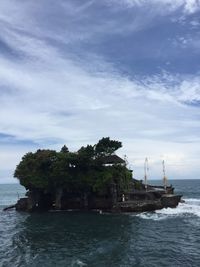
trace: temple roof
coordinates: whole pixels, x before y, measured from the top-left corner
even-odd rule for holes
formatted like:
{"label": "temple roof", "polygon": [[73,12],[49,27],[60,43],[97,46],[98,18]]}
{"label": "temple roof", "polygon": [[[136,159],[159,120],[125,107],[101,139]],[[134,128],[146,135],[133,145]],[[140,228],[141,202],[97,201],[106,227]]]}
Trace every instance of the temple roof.
{"label": "temple roof", "polygon": [[104,164],[124,164],[125,162],[123,159],[116,155],[110,155],[108,156],[102,157],[101,160],[103,163]]}

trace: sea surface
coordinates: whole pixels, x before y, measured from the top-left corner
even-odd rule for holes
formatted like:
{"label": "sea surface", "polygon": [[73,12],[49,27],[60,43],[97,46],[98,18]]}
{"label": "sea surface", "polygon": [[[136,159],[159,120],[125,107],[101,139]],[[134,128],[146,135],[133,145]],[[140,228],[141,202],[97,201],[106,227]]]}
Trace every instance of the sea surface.
{"label": "sea surface", "polygon": [[[21,212],[11,211],[3,212],[2,209],[6,206],[15,203],[19,197],[23,197],[25,190],[20,185],[0,185],[0,267],[22,267],[29,266],[33,267],[40,266],[44,267],[59,266],[76,267],[74,266],[107,267],[135,267],[145,266],[150,267],[162,267],[166,266],[173,267],[200,267],[200,180],[174,180],[170,182],[175,186],[177,193],[182,194],[185,202],[174,209],[169,208],[154,212],[149,212],[138,214],[104,214],[73,212],[54,212],[31,214]],[[157,184],[160,182],[152,182]]]}

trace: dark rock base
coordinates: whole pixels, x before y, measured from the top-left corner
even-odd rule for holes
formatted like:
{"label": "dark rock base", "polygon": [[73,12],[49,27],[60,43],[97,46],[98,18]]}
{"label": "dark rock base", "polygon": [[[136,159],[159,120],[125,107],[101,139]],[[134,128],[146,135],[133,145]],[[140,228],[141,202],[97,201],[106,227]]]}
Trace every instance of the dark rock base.
{"label": "dark rock base", "polygon": [[[176,195],[164,194],[160,199],[152,200],[133,200],[121,202],[117,202],[117,203],[109,207],[104,207],[104,208],[96,206],[91,206],[86,209],[82,207],[78,207],[78,210],[100,210],[110,212],[140,212],[153,211],[158,210],[164,208],[174,208],[178,205],[181,200],[181,195]],[[33,207],[30,204],[30,199],[28,198],[21,198],[17,203],[15,206],[17,211],[40,211],[41,209],[37,205]],[[68,209],[74,209],[74,208],[73,204],[70,208],[69,206]],[[61,210],[66,210],[66,208],[62,207],[64,208],[58,209]],[[51,211],[54,208],[50,208]]]}

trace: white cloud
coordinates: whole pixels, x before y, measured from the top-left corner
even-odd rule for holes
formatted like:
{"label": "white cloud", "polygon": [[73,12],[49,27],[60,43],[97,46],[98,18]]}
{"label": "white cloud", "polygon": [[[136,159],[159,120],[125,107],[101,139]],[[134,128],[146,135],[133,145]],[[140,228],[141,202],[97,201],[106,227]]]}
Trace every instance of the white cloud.
{"label": "white cloud", "polygon": [[162,9],[164,5],[165,10],[162,12],[173,11],[177,9],[182,8],[186,14],[190,14],[200,10],[200,1],[198,0],[149,0],[111,0],[112,2],[117,3],[117,2],[123,4],[128,5],[126,6],[131,7],[140,6],[138,7],[147,6],[152,6],[150,5],[157,6],[158,8],[162,7]]}
{"label": "white cloud", "polygon": [[[142,163],[134,159],[140,157],[141,161],[147,154],[153,162],[154,172],[157,176],[159,167],[157,161],[161,155],[166,152],[167,159],[177,164],[177,155],[181,155],[185,158],[192,156],[183,150],[183,143],[197,139],[195,144],[191,145],[195,150],[198,142],[198,130],[191,131],[194,127],[198,127],[197,110],[183,105],[179,101],[189,101],[194,99],[198,81],[192,78],[182,82],[176,87],[176,91],[168,85],[173,77],[165,77],[165,83],[161,77],[148,78],[141,83],[113,73],[108,67],[103,74],[99,75],[95,72],[90,72],[84,69],[84,65],[75,64],[71,60],[65,59],[51,47],[45,46],[46,54],[52,54],[49,58],[34,51],[37,60],[30,65],[25,62],[12,62],[1,58],[0,78],[10,87],[17,88],[14,93],[4,94],[1,100],[0,131],[5,133],[14,135],[18,140],[32,140],[46,147],[49,140],[57,139],[57,144],[67,143],[71,149],[76,149],[83,144],[94,143],[103,136],[109,136],[122,140],[124,144],[124,153],[128,154],[132,163],[142,170]],[[14,169],[16,162],[11,156],[8,164]],[[136,175],[141,176],[141,171],[137,170]],[[30,56],[33,51],[30,46]],[[24,152],[16,153],[22,156]],[[46,70],[45,66],[52,66]],[[54,149],[59,147],[55,144]],[[4,150],[1,155],[4,156]]]}
{"label": "white cloud", "polygon": [[[113,66],[102,58],[88,53],[79,57],[74,55],[68,47],[61,50],[46,38],[50,36],[51,30],[46,32],[44,25],[38,28],[34,13],[30,7],[38,4],[25,4],[25,6],[7,5],[7,0],[0,3],[1,10],[0,16],[3,27],[3,40],[20,55],[20,59],[11,59],[4,55],[0,55],[0,133],[14,135],[17,140],[30,140],[43,147],[48,147],[59,149],[65,142],[72,150],[88,143],[94,143],[103,136],[107,136],[121,140],[124,145],[124,149],[120,151],[121,155],[127,154],[131,162],[137,170],[136,175],[141,177],[143,169],[143,158],[148,156],[152,164],[152,175],[159,176],[160,168],[160,160],[164,154],[171,165],[186,163],[189,159],[193,159],[192,164],[188,165],[186,173],[190,172],[193,167],[197,170],[196,160],[199,154],[199,112],[196,108],[184,105],[183,102],[192,102],[199,99],[199,91],[198,87],[200,80],[196,77],[178,77],[164,73],[162,76],[146,77],[142,80],[134,79],[121,75]],[[35,150],[35,146],[18,145],[12,146],[7,144],[0,149],[0,160],[3,164],[4,171],[13,170],[20,157],[29,149]],[[173,179],[179,173],[179,169],[173,167],[172,174]],[[101,26],[92,28],[94,33],[99,33]],[[76,43],[78,39],[72,37],[71,30],[69,40]],[[74,30],[74,36],[78,36],[81,31],[77,30]],[[55,33],[54,40],[58,41],[60,35]],[[80,9],[76,9],[77,14],[83,15]],[[70,15],[71,10],[69,6],[65,7]],[[87,39],[92,33],[86,33]],[[82,6],[84,11],[88,6]],[[115,26],[111,25],[109,31]],[[25,24],[22,19],[27,19]],[[88,5],[92,5],[92,0]],[[10,16],[13,11],[14,15]]]}

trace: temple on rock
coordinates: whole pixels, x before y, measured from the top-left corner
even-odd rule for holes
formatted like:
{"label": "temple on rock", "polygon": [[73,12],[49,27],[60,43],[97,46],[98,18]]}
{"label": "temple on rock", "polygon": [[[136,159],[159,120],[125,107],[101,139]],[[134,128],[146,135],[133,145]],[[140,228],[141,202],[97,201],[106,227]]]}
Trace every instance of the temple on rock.
{"label": "temple on rock", "polygon": [[84,146],[75,152],[69,152],[68,148],[65,146],[58,152],[54,150],[42,150],[40,149],[35,152],[30,152],[23,156],[22,160],[16,168],[14,175],[27,190],[26,197],[19,199],[14,207],[18,210],[29,211],[29,212],[38,211],[61,210],[97,210],[113,212],[124,212],[147,211],[159,209],[166,207],[176,207],[180,201],[181,196],[175,195],[172,186],[168,187],[157,187],[149,185],[132,177],[132,171],[128,169],[126,161],[115,154],[118,149],[122,147],[121,142],[112,140],[108,137],[100,139],[97,144]]}

